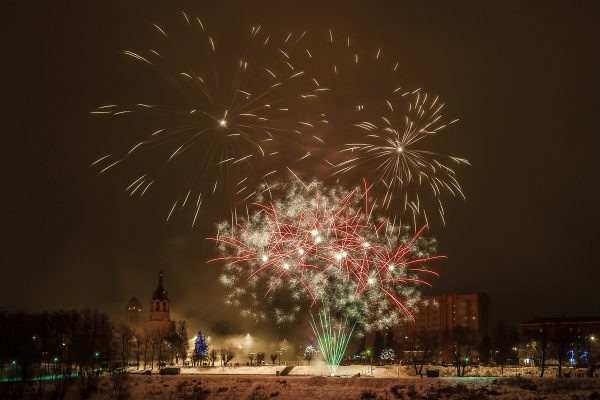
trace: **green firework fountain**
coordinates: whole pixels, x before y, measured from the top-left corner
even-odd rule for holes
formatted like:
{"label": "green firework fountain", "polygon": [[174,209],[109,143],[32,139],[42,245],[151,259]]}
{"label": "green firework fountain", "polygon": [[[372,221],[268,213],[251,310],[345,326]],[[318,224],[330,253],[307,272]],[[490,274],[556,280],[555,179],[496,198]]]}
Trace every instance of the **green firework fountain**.
{"label": "green firework fountain", "polygon": [[316,337],[321,352],[325,360],[331,376],[334,376],[343,358],[345,351],[354,329],[355,325],[354,323],[350,329],[347,317],[335,327],[328,309],[319,312],[319,325],[315,320],[311,312],[311,326]]}

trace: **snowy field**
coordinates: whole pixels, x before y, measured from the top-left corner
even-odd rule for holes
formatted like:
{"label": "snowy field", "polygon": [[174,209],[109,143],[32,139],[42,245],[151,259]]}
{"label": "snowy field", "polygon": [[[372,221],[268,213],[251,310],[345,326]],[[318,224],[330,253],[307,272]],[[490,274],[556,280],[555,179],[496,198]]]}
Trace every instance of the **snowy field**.
{"label": "snowy field", "polygon": [[[213,375],[218,374],[223,375],[270,375],[275,376],[278,371],[281,372],[286,366],[240,366],[236,367],[202,367],[198,368],[188,367],[181,368],[181,374],[188,374]],[[340,366],[335,375],[345,377],[354,376],[358,374],[363,375],[372,375],[376,377],[398,377],[398,367],[373,367],[371,372],[371,367],[364,365],[357,365],[355,366]],[[296,375],[325,376],[329,376],[330,372],[325,364],[319,364],[311,366],[297,366],[293,368],[289,375],[291,376]],[[400,376],[409,376],[406,372],[404,367],[400,367]]]}
{"label": "snowy field", "polygon": [[[412,366],[403,365],[399,367],[390,365],[386,366],[352,365],[348,366],[340,366],[335,375],[342,377],[365,376],[371,376],[379,378],[391,378],[414,377],[415,373]],[[281,371],[286,367],[266,365],[268,366],[206,367],[181,367],[181,374],[187,374],[212,375],[216,374],[227,375],[276,375],[276,371]],[[465,371],[465,376],[470,377],[527,377],[532,378],[539,377],[540,371],[538,367],[498,367],[470,366]],[[318,362],[310,366],[297,366],[292,369],[289,376],[330,376],[329,371],[324,363]],[[439,371],[441,377],[455,377],[456,371],[455,367],[426,366],[422,367],[424,376],[427,369],[434,369]],[[557,377],[557,366],[546,367],[545,377]],[[587,369],[572,370],[563,366],[563,372],[571,372],[572,377],[579,373],[586,377]],[[137,373],[132,368],[129,372]]]}
{"label": "snowy field", "polygon": [[[550,400],[559,399],[582,400],[600,399],[600,380],[585,378],[573,379],[541,378],[522,378],[508,377],[504,378],[482,377],[448,378],[420,378],[410,377],[396,378],[354,377],[287,376],[248,375],[186,374],[173,376],[129,374],[124,376],[104,376],[99,379],[97,389],[84,398],[95,400],[129,400],[133,399],[152,400],[248,399],[252,400],[283,399],[319,400],[338,399],[416,399],[421,400],[444,399],[500,399]],[[74,379],[69,382],[64,400],[82,399],[78,381]],[[57,382],[46,382],[43,396],[25,396],[22,398],[58,398],[53,391]]]}
{"label": "snowy field", "polygon": [[600,381],[596,379],[569,379],[477,378],[371,378],[367,377],[355,378],[290,376],[286,377],[260,376],[194,376],[161,376],[149,377],[137,376],[130,381],[132,398],[149,400],[160,399],[300,399],[451,399],[560,399],[600,399]]}

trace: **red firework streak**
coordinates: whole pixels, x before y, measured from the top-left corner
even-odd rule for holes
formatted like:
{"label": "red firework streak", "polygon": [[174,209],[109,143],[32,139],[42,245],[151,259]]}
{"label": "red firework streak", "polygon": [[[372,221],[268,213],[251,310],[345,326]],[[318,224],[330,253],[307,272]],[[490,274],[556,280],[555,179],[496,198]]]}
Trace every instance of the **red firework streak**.
{"label": "red firework streak", "polygon": [[[315,295],[319,288],[311,288],[306,279],[307,274],[319,273],[327,276],[333,273],[342,273],[356,284],[355,297],[359,298],[367,290],[378,290],[408,317],[415,318],[395,292],[396,285],[411,284],[432,286],[417,275],[439,275],[425,267],[425,263],[446,256],[413,257],[412,246],[428,226],[421,227],[407,243],[391,247],[381,232],[389,222],[385,220],[377,225],[370,221],[368,190],[365,183],[364,193],[354,189],[334,204],[319,201],[321,196],[319,190],[312,195],[315,201],[307,201],[313,207],[304,207],[291,216],[279,209],[271,202],[253,205],[256,209],[254,216],[264,213],[260,218],[260,227],[252,227],[248,220],[240,222],[228,233],[207,239],[224,246],[231,255],[212,259],[207,262],[223,261],[228,264],[236,264],[248,269],[248,278],[261,274],[269,274],[275,278],[264,294],[265,298],[279,281],[295,278],[299,281],[314,304],[318,300]],[[395,276],[394,268],[403,268],[411,272],[410,276]],[[267,241],[251,240],[253,234],[266,235]],[[364,208],[360,205],[364,196]]]}

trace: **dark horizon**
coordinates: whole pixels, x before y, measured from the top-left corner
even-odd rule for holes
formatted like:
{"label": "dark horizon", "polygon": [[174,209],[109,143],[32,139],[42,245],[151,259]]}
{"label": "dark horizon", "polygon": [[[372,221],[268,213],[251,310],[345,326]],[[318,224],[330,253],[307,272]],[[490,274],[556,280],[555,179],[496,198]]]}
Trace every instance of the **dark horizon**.
{"label": "dark horizon", "polygon": [[599,2],[508,2],[498,3],[456,2],[336,3],[221,2],[209,5],[157,2],[107,2],[97,3],[10,1],[4,27],[9,44],[5,49],[3,107],[5,140],[3,205],[7,213],[3,229],[1,309],[34,311],[88,307],[102,309],[117,318],[134,292],[146,308],[159,270],[165,270],[165,287],[170,293],[174,317],[190,319],[199,325],[237,318],[233,311],[223,311],[221,286],[216,281],[220,267],[205,262],[215,254],[213,244],[203,239],[213,233],[215,209],[201,209],[199,228],[191,230],[185,217],[164,223],[167,200],[161,193],[142,201],[127,198],[122,177],[113,175],[99,176],[88,165],[106,150],[123,144],[126,129],[89,115],[96,107],[111,102],[139,101],[152,90],[152,83],[120,51],[141,44],[153,22],[168,25],[179,21],[181,9],[219,26],[249,27],[259,22],[277,32],[289,26],[322,29],[332,26],[397,54],[403,61],[409,86],[428,88],[440,94],[460,123],[444,134],[449,153],[467,158],[473,166],[457,171],[468,200],[446,201],[447,225],[432,225],[430,232],[439,241],[439,252],[449,258],[434,265],[440,276],[424,294],[485,292],[490,296],[492,320],[514,323],[537,317],[599,315],[598,286],[600,271],[593,252],[599,240],[598,171],[596,156],[600,146],[595,115],[598,107],[600,55],[597,51]]}

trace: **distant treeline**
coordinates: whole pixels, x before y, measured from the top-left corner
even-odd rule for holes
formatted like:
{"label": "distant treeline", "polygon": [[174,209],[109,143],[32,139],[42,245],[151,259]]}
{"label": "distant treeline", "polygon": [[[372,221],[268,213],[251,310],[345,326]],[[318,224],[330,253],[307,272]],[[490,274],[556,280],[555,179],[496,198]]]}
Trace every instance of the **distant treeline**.
{"label": "distant treeline", "polygon": [[186,359],[188,348],[187,328],[184,321],[172,322],[170,328],[159,330],[142,329],[135,331],[125,324],[115,326],[106,314],[96,310],[84,309],[80,310],[35,313],[11,312],[0,312],[0,378],[4,380],[15,380],[26,381],[56,376],[68,376],[97,374],[129,365],[153,364],[163,365]]}

